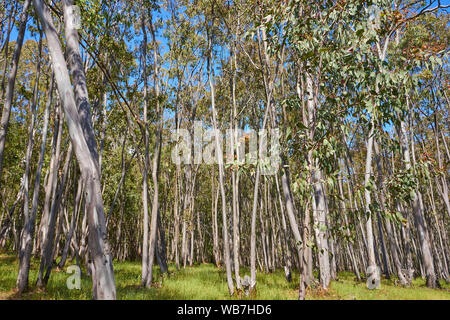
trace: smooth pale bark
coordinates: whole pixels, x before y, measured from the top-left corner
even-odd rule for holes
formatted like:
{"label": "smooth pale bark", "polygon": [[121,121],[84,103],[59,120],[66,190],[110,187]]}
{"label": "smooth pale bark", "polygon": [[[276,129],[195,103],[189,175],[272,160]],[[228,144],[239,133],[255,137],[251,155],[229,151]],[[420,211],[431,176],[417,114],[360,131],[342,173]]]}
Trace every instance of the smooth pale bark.
{"label": "smooth pale bark", "polygon": [[82,210],[83,212],[83,216],[81,225],[80,240],[80,244],[79,248],[78,253],[81,259],[85,260],[87,248],[87,242],[86,244],[88,228],[87,215],[86,205],[83,201],[83,206]]}
{"label": "smooth pale bark", "polygon": [[[281,183],[285,202],[286,210],[288,218],[292,233],[294,235],[295,245],[296,250],[299,257],[300,263],[300,270],[302,277],[306,277],[304,271],[306,269],[306,265],[304,259],[304,255],[301,253],[305,253],[305,246],[303,246],[303,251],[300,251],[300,245],[303,241],[302,237],[300,233],[299,228],[296,217],[290,185],[289,173],[287,167],[283,162],[283,171],[281,179]],[[300,301],[305,299],[306,291],[306,285],[307,281],[305,278],[300,281],[299,297]]]}
{"label": "smooth pale bark", "polygon": [[[87,156],[86,152],[89,151],[90,155],[89,164],[86,164],[86,168],[80,164],[80,168],[85,180],[86,204],[88,209],[89,227],[89,251],[92,261],[93,275],[93,295],[95,299],[115,299],[115,287],[111,255],[107,236],[103,202],[101,192],[97,145],[94,134],[92,117],[88,94],[86,78],[79,47],[78,33],[73,22],[75,18],[72,7],[74,1],[70,0],[64,0],[64,7],[65,30],[68,59],[74,84],[75,94],[74,98],[78,109],[78,119],[74,119],[74,124],[79,126],[84,136],[84,144],[82,140],[80,145],[73,142],[76,136],[75,130],[70,131],[70,124],[68,120],[69,133],[71,136],[75,151],[79,162]],[[66,114],[69,113],[67,109],[65,108]],[[87,150],[84,148],[87,144]]]}
{"label": "smooth pale bark", "polygon": [[187,267],[186,266],[187,252],[186,252],[187,250],[186,245],[187,247],[186,240],[186,215],[185,213],[187,209],[186,208],[184,204],[184,207],[182,219],[182,236],[181,251],[183,262],[183,268]]}
{"label": "smooth pale bark", "polygon": [[161,150],[161,132],[162,128],[161,121],[161,114],[159,98],[159,91],[158,74],[159,70],[158,61],[158,44],[157,46],[155,31],[151,15],[149,15],[149,25],[152,36],[154,67],[154,74],[153,74],[155,93],[157,122],[155,135],[156,137],[152,166],[153,196],[151,217],[150,226],[150,232],[148,262],[148,275],[146,281],[146,286],[149,287],[151,286],[153,270],[153,265],[156,249],[159,208],[159,173]]}
{"label": "smooth pale bark", "polygon": [[[219,186],[221,195],[222,213],[222,222],[224,257],[224,262],[226,270],[227,284],[230,295],[234,295],[234,286],[232,277],[230,253],[227,223],[227,208],[224,183],[224,168],[222,146],[221,138],[218,133],[217,117],[217,113],[215,105],[215,98],[214,75],[213,68],[212,39],[213,35],[208,33],[208,48],[209,52],[208,57],[208,64],[207,68],[211,95],[212,119],[215,139],[216,147],[216,152],[215,156],[218,158],[219,174]],[[215,26],[213,22],[211,29]],[[209,30],[210,33],[213,30]]]}
{"label": "smooth pale bark", "polygon": [[213,185],[212,192],[213,202],[212,206],[213,206],[212,218],[213,222],[213,249],[215,265],[219,267],[221,263],[220,254],[219,244],[218,227],[218,202],[220,191],[218,187],[214,193],[214,183],[215,177],[214,170],[212,176]]}
{"label": "smooth pale bark", "polygon": [[[449,193],[448,189],[447,180],[444,174],[442,174],[435,178],[435,179],[440,181],[441,188],[438,187],[438,190],[441,195],[447,211],[448,216],[450,217],[450,208]],[[434,118],[434,135],[436,147],[436,152],[439,168],[445,168],[441,157],[441,153],[439,139],[439,130],[443,136],[439,128],[436,112],[435,111]],[[444,146],[447,150],[447,146],[445,142],[445,138],[443,137]],[[415,142],[411,139],[413,144]],[[439,186],[439,182],[437,185]]]}
{"label": "smooth pale bark", "polygon": [[144,134],[144,143],[145,147],[144,162],[142,180],[142,194],[143,216],[143,234],[142,257],[142,277],[141,281],[144,288],[147,284],[148,274],[149,269],[148,258],[149,235],[148,208],[149,207],[148,200],[148,177],[149,155],[149,141],[148,118],[148,113],[147,96],[148,92],[147,81],[147,66],[146,62],[147,58],[147,44],[146,17],[145,8],[141,11],[143,15],[141,25],[143,36],[143,52],[142,56],[143,72],[143,79],[144,83],[143,90],[143,106],[144,104],[143,112]]}
{"label": "smooth pale bark", "polygon": [[366,228],[368,259],[368,267],[376,266],[374,243],[372,224],[371,195],[369,185],[372,173],[372,156],[373,152],[374,130],[374,121],[372,120],[370,124],[370,129],[368,135],[366,147],[366,161],[365,165],[364,186],[365,209],[366,217]]}
{"label": "smooth pale bark", "polygon": [[64,22],[66,41],[66,50],[67,60],[71,73],[73,83],[76,105],[78,109],[79,118],[84,137],[94,161],[97,169],[100,173],[98,162],[99,157],[93,127],[93,119],[89,101],[85,72],[79,46],[78,32],[74,24],[73,0],[63,0],[64,16]]}
{"label": "smooth pale bark", "polygon": [[[283,153],[280,151],[280,158],[283,170],[281,181],[284,198],[284,203],[293,235],[295,240],[295,246],[300,262],[300,272],[303,276],[305,264],[302,258],[302,252],[300,249],[300,244],[302,243],[302,239],[296,217],[297,214],[295,209],[294,202],[290,186],[289,173],[289,167]],[[266,76],[265,78],[266,94],[268,103],[267,108],[271,107],[271,123],[275,129],[278,125],[276,115],[275,105],[269,102],[272,96],[273,86],[273,81],[268,81]],[[306,292],[305,280],[306,278],[302,276],[300,280],[299,299],[304,300]],[[264,52],[266,67],[269,71],[269,56],[267,52],[267,43],[265,30],[263,29]],[[283,229],[286,229],[284,216],[283,209],[282,210]],[[289,280],[290,277],[290,270],[286,270],[286,274]],[[276,176],[276,182],[278,191],[279,191],[278,180],[278,176]],[[284,121],[287,121],[285,114],[284,116]],[[281,208],[284,206],[280,203]],[[284,230],[286,234],[287,230]],[[287,248],[287,249],[289,253],[289,248]]]}
{"label": "smooth pale bark", "polygon": [[260,208],[259,213],[260,223],[261,233],[260,231],[261,240],[260,244],[261,243],[264,265],[263,263],[265,273],[268,273],[269,266],[267,250],[265,227],[262,214],[264,210],[262,209],[265,208],[264,203],[264,198],[262,195],[260,198]]}
{"label": "smooth pale bark", "polygon": [[175,181],[175,187],[174,185],[175,191],[174,207],[175,225],[174,236],[175,258],[175,262],[177,270],[181,269],[180,268],[179,247],[179,228],[180,224],[179,213],[178,206],[179,208],[179,191],[178,193],[179,188],[178,184],[179,178],[179,169],[177,165]]}
{"label": "smooth pale bark", "polygon": [[[241,282],[239,268],[239,251],[240,247],[239,236],[239,207],[238,203],[239,181],[239,173],[234,170],[232,172],[232,205],[233,237],[233,259],[235,275],[236,287],[237,290],[241,290]],[[231,139],[232,159],[228,159],[228,161],[234,161],[235,159],[239,159],[239,144],[237,134],[237,117],[236,94],[237,61],[236,52],[236,44],[234,40],[231,49],[230,67],[233,71],[231,78],[231,91],[233,111],[230,115],[232,118],[231,120],[233,132]],[[239,29],[239,21],[238,25],[237,29]]]}
{"label": "smooth pale bark", "polygon": [[[310,204],[307,203],[304,210],[304,215],[302,231],[302,255],[300,263],[303,264],[302,274],[300,278],[299,299],[304,299],[306,294],[306,287],[309,286],[313,278],[312,267],[312,249],[310,245],[311,231],[311,221]],[[302,70],[299,68],[297,75],[296,91],[298,100],[299,98],[302,102],[302,122],[306,129],[309,125],[310,120],[308,116],[306,103],[304,98],[305,88],[305,83],[304,79],[301,75]],[[308,158],[308,163],[312,163],[312,152],[308,150],[307,160]],[[284,118],[287,119],[286,111],[284,111]],[[311,185],[311,174],[309,177],[309,182]],[[312,129],[309,136],[312,137]]]}
{"label": "smooth pale bark", "polygon": [[[367,239],[366,239],[368,255],[368,267],[377,267],[376,262],[374,242],[374,238],[372,222],[372,209],[371,188],[369,187],[369,183],[372,177],[372,163],[373,147],[375,131],[375,125],[374,114],[371,114],[371,119],[369,125],[369,130],[366,143],[366,154],[364,178],[364,196],[365,202],[366,226],[366,233]],[[387,49],[389,42],[389,38],[386,38],[383,47],[381,45],[378,41],[377,46],[377,50],[380,61],[384,61],[386,55]],[[375,84],[375,90],[378,95],[379,92],[378,84]],[[375,28],[371,24],[372,29]]]}
{"label": "smooth pale bark", "polygon": [[25,0],[23,5],[22,12],[20,18],[20,24],[18,32],[18,36],[16,42],[12,60],[9,72],[7,79],[6,94],[2,112],[2,116],[0,122],[0,187],[1,185],[1,180],[3,165],[4,150],[6,141],[6,136],[10,117],[14,94],[15,81],[17,73],[19,61],[23,44],[28,16],[28,9],[32,0]]}
{"label": "smooth pale bark", "polygon": [[[86,205],[88,214],[89,226],[89,248],[95,271],[93,278],[93,297],[96,299],[116,299],[116,293],[111,254],[106,230],[104,212],[103,202],[101,194],[100,179],[98,169],[98,158],[93,157],[87,141],[84,135],[83,128],[92,128],[92,126],[81,124],[81,118],[79,114],[71,84],[69,74],[56,30],[53,25],[50,13],[48,7],[40,0],[33,0],[35,10],[44,29],[60,98],[66,115],[67,126],[72,143],[86,186]],[[95,141],[94,132],[91,130],[89,141]],[[88,117],[84,117],[82,121],[93,121]],[[71,30],[70,35],[76,34],[76,30]]]}
{"label": "smooth pale bark", "polygon": [[330,283],[331,277],[328,242],[327,237],[327,212],[326,199],[323,185],[320,180],[321,178],[322,180],[321,171],[313,170],[312,174],[313,192],[313,200],[312,204],[314,224],[314,230],[316,242],[319,252],[318,251],[319,265],[319,278],[321,286],[325,289],[327,289]]}
{"label": "smooth pale bark", "polygon": [[[190,244],[189,261],[189,266],[191,266],[193,265],[194,257],[194,226],[192,220],[190,222]],[[192,212],[194,212],[193,209]]]}
{"label": "smooth pale bark", "polygon": [[[106,88],[107,84],[107,79],[105,74],[102,75],[103,81],[104,87],[105,87],[103,95],[102,112],[102,126],[100,136],[100,142],[99,163],[99,167],[100,177],[102,177],[102,166],[103,162],[104,146],[106,131],[108,119],[107,110],[108,100],[108,96]],[[108,60],[108,53],[106,53],[106,58],[105,56],[106,63],[106,67],[107,71],[109,69]]]}
{"label": "smooth pale bark", "polygon": [[[326,198],[322,181],[322,170],[319,169],[318,160],[312,156],[312,152],[311,149],[308,153],[308,160],[311,174],[312,194],[312,202],[314,230],[315,238],[318,250],[319,262],[319,276],[320,284],[324,289],[328,288],[331,278],[327,234],[327,219],[328,209],[326,203]],[[307,104],[308,108],[309,140],[314,142],[314,133],[316,124],[315,119],[316,106],[314,97],[313,82],[311,74],[306,71],[306,88],[308,97]]]}

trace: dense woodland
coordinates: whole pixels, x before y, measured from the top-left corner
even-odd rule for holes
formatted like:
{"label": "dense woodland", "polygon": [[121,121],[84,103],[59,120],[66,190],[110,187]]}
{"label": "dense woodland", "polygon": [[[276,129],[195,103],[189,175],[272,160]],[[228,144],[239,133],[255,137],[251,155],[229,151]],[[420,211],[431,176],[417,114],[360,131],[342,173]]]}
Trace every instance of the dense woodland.
{"label": "dense woodland", "polygon": [[[229,295],[239,294],[248,284],[251,292],[257,288],[256,273],[270,273],[282,267],[289,282],[293,273],[300,273],[299,298],[304,300],[307,287],[327,289],[340,271],[354,271],[356,281],[365,281],[378,265],[383,277],[396,279],[397,286],[409,286],[415,277],[423,277],[430,288],[440,287],[439,280],[450,281],[449,122],[449,5],[443,1],[373,0],[129,0],[2,0],[0,4],[0,110],[0,250],[18,255],[17,291],[21,293],[34,286],[45,288],[53,271],[74,263],[86,268],[93,282],[93,299],[116,299],[114,261],[142,261],[141,286],[150,287],[157,277],[154,266],[164,275],[172,263],[178,269],[201,263],[212,263],[225,272]],[[216,163],[174,163],[172,157],[176,143],[170,136],[185,129],[193,140],[195,121],[223,132],[230,128],[280,130],[279,168],[274,175],[263,174],[264,161],[239,161],[238,149],[248,144],[246,134],[231,139],[231,158],[224,162],[225,144],[217,134],[210,141],[220,160]],[[37,283],[29,282],[31,258],[41,259]],[[249,282],[241,268],[249,267]]]}

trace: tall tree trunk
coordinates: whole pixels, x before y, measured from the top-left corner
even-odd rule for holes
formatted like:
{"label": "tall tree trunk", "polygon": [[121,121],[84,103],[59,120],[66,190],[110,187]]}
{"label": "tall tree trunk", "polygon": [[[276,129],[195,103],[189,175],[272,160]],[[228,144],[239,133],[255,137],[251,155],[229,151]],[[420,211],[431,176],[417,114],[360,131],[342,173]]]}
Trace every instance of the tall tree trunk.
{"label": "tall tree trunk", "polygon": [[[95,271],[93,278],[93,298],[98,299],[116,299],[116,293],[111,254],[106,229],[98,166],[98,158],[94,157],[84,135],[84,129],[93,128],[85,123],[93,120],[89,117],[83,117],[79,115],[67,67],[56,30],[53,25],[48,7],[40,0],[33,0],[35,10],[44,28],[51,57],[52,65],[59,93],[65,113],[70,136],[73,146],[86,186],[86,203],[89,221],[89,248]],[[95,142],[94,131],[86,130],[89,135],[89,142]],[[71,30],[70,35],[76,36],[76,30]]]}
{"label": "tall tree trunk", "polygon": [[[239,238],[239,207],[238,203],[239,181],[239,173],[233,170],[231,179],[232,187],[232,203],[233,249],[233,259],[235,275],[236,287],[237,291],[241,290],[241,283],[239,266],[239,249],[240,245]],[[236,94],[237,59],[236,56],[236,44],[234,40],[231,49],[231,56],[230,63],[233,74],[230,78],[231,80],[231,92],[233,111],[230,115],[232,117],[231,121],[232,125],[231,136],[231,150],[232,158],[227,160],[232,162],[236,159],[240,160],[239,147],[237,133],[237,117]]]}
{"label": "tall tree trunk", "polygon": [[147,56],[147,35],[146,26],[147,22],[145,9],[143,6],[142,13],[142,20],[141,24],[143,36],[143,41],[142,48],[143,52],[142,56],[144,89],[143,87],[143,100],[144,108],[143,112],[144,134],[144,139],[145,151],[144,158],[142,191],[143,219],[143,234],[142,257],[142,286],[146,287],[149,272],[148,255],[149,238],[148,203],[148,179],[149,155],[149,141],[148,118],[148,100],[147,96],[148,92],[147,81],[147,62],[146,64]]}
{"label": "tall tree trunk", "polygon": [[219,174],[219,186],[221,195],[222,213],[222,223],[224,256],[224,260],[226,271],[228,289],[231,296],[234,294],[234,286],[232,276],[228,233],[227,212],[227,208],[224,183],[224,168],[222,146],[222,142],[218,132],[217,118],[217,114],[215,106],[215,95],[213,65],[212,42],[213,35],[212,33],[214,25],[214,16],[211,28],[208,33],[208,66],[207,66],[211,96],[212,118],[216,147],[216,152],[215,156],[218,158]]}
{"label": "tall tree trunk", "polygon": [[156,251],[157,229],[157,221],[159,213],[159,172],[161,148],[161,114],[159,98],[159,94],[158,73],[159,69],[158,64],[158,49],[154,27],[152,20],[151,13],[149,16],[149,26],[151,31],[153,47],[154,69],[154,81],[155,93],[157,122],[155,135],[156,137],[152,168],[153,192],[152,210],[151,214],[150,233],[148,272],[147,282],[146,286],[150,288],[152,280],[154,256]]}
{"label": "tall tree trunk", "polygon": [[175,262],[177,270],[181,269],[180,268],[179,247],[179,229],[180,225],[179,210],[178,211],[179,205],[179,169],[177,165],[175,180],[175,187],[174,185],[175,191],[174,207],[175,225],[174,236],[175,258]]}
{"label": "tall tree trunk", "polygon": [[370,186],[370,182],[372,175],[372,159],[375,124],[373,118],[370,124],[370,129],[368,134],[366,147],[367,147],[366,153],[366,157],[364,181],[365,212],[366,214],[366,233],[367,239],[368,261],[368,267],[376,266],[373,231],[372,226],[372,207]]}

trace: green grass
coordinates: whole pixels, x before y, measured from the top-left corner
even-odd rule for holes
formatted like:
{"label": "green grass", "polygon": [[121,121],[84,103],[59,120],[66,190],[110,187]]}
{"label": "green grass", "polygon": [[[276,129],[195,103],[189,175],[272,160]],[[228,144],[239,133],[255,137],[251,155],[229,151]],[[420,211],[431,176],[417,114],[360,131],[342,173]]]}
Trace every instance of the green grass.
{"label": "green grass", "polygon": [[[118,299],[154,300],[163,299],[198,299],[202,300],[227,299],[238,299],[228,295],[225,272],[210,264],[197,265],[176,271],[172,264],[169,269],[169,276],[160,277],[158,268],[153,269],[158,285],[149,289],[145,289],[140,286],[141,262],[114,262],[114,268]],[[442,282],[442,289],[426,289],[424,280],[416,279],[410,288],[395,286],[392,280],[383,279],[380,290],[368,290],[364,282],[357,283],[352,273],[340,273],[337,281],[333,281],[327,293],[313,290],[308,291],[307,299],[362,299],[366,300],[379,299],[427,299],[450,300],[450,285]],[[18,269],[18,260],[14,255],[0,254],[0,299],[91,299],[92,284],[90,278],[86,276],[82,277],[80,290],[69,290],[66,285],[66,281],[69,276],[65,269],[61,271],[53,270],[47,287],[44,291],[33,287],[36,281],[39,264],[38,260],[32,259],[30,278],[31,290],[19,296],[14,288]],[[257,273],[257,292],[254,298],[264,300],[268,299],[272,300],[297,299],[298,295],[298,274],[294,274],[291,283],[286,282],[282,269],[270,274]],[[248,268],[242,268],[241,275],[249,274]]]}
{"label": "green grass", "polygon": [[393,279],[382,279],[380,289],[376,290],[368,290],[364,282],[357,282],[353,280],[356,277],[351,273],[344,272],[339,274],[339,280],[332,282],[332,290],[338,294],[339,299],[353,300],[354,299],[358,300],[362,299],[367,300],[450,300],[450,285],[444,281],[440,281],[442,289],[431,289],[426,287],[424,278],[415,278],[410,288],[405,288],[399,285],[395,285]]}

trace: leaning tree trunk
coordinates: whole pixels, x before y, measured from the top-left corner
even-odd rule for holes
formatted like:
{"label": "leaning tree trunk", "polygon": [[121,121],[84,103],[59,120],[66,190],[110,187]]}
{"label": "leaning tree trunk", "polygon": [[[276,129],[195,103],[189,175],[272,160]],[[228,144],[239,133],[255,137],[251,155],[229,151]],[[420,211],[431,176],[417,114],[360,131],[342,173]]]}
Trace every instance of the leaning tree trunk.
{"label": "leaning tree trunk", "polygon": [[[83,128],[92,129],[85,123],[93,120],[89,117],[81,117],[78,112],[68,70],[59,39],[48,8],[41,0],[33,0],[36,12],[44,28],[60,98],[65,111],[68,130],[77,159],[85,182],[86,194],[86,204],[89,222],[89,248],[93,262],[93,267],[95,271],[93,275],[93,299],[116,299],[116,293],[111,254],[106,229],[98,166],[98,158],[93,157],[83,132]],[[91,141],[95,141],[94,130],[87,130]],[[77,36],[76,30],[71,29],[65,37]],[[64,12],[68,19],[73,19],[72,12]],[[78,46],[70,53],[79,54]],[[72,42],[68,40],[67,46]],[[77,68],[82,67],[76,63]]]}

